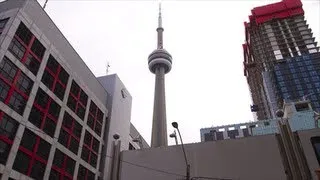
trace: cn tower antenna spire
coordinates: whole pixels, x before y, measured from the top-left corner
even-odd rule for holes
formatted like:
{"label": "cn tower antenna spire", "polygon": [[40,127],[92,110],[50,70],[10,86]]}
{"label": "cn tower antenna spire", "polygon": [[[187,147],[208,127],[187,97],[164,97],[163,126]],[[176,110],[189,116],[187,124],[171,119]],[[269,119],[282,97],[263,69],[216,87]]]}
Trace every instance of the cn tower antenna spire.
{"label": "cn tower antenna spire", "polygon": [[164,30],[162,26],[162,20],[161,5],[161,1],[159,1],[159,8],[158,23],[157,34],[158,38],[157,45],[157,49],[163,49],[163,32]]}
{"label": "cn tower antenna spire", "polygon": [[159,10],[158,23],[158,27],[161,28],[162,26],[162,20],[161,7],[161,1],[159,1]]}

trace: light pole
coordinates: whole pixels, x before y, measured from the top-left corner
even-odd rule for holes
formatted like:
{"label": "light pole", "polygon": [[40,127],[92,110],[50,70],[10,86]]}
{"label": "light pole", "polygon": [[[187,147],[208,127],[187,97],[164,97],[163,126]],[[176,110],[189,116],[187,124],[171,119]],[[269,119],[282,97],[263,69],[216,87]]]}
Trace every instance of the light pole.
{"label": "light pole", "polygon": [[171,137],[169,138],[174,138],[175,140],[176,145],[178,145],[177,136],[176,135],[176,131],[174,129],[174,132],[169,135]]}
{"label": "light pole", "polygon": [[187,167],[186,172],[186,180],[190,180],[190,165],[187,160],[187,157],[185,151],[184,145],[182,139],[181,134],[178,127],[178,123],[176,122],[172,122],[172,126],[176,129],[177,129],[180,139],[182,147],[182,148],[184,155],[186,166]]}

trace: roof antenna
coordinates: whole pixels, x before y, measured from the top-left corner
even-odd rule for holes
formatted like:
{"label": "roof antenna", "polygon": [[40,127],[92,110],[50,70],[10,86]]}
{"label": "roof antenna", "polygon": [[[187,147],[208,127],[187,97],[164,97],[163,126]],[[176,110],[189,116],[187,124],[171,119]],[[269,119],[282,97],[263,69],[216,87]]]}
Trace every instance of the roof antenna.
{"label": "roof antenna", "polygon": [[43,8],[44,10],[48,2],[48,0],[46,0],[43,6]]}
{"label": "roof antenna", "polygon": [[110,65],[109,61],[107,61],[106,70],[106,75],[108,75],[109,71]]}

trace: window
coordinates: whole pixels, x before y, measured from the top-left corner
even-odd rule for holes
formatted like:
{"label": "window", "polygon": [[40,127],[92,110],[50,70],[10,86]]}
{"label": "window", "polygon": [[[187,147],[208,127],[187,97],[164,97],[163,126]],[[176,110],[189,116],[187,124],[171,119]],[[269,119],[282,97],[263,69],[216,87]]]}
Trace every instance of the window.
{"label": "window", "polygon": [[310,139],[315,153],[319,166],[320,164],[320,136],[315,136],[317,137],[311,137],[311,139]]}
{"label": "window", "polygon": [[15,137],[18,126],[18,122],[17,122],[12,118],[6,114],[4,112],[0,111],[0,164],[6,164],[7,159],[12,145]]}
{"label": "window", "polygon": [[88,118],[87,123],[90,128],[96,132],[99,136],[101,135],[101,131],[102,127],[103,119],[104,114],[103,113],[96,105],[92,100],[90,104],[90,105]]}
{"label": "window", "polygon": [[66,147],[68,149],[72,152],[77,155],[78,153],[79,146],[80,142],[80,138],[82,129],[82,127],[70,114],[65,111],[62,126],[60,131],[59,140],[58,138],[59,143]]}
{"label": "window", "polygon": [[68,99],[67,104],[69,108],[77,114],[77,116],[83,120],[85,115],[86,108],[88,96],[87,95],[79,86],[73,79],[72,83]]}
{"label": "window", "polygon": [[42,82],[61,100],[63,100],[64,95],[66,87],[69,77],[69,75],[60,64],[56,61],[52,55],[50,55],[44,73],[42,77]]}
{"label": "window", "polygon": [[22,22],[21,22],[15,34],[15,35],[10,44],[8,50],[18,59],[36,76],[45,51],[45,48],[40,42]]}
{"label": "window", "polygon": [[99,145],[100,145],[99,141],[95,138],[87,131],[85,132],[84,143],[82,148],[82,152],[81,157],[82,159],[87,162],[91,165],[96,168],[97,162],[98,157],[97,157],[99,149]]}
{"label": "window", "polygon": [[48,157],[50,152],[51,145],[47,142],[39,137],[31,131],[29,129],[25,129],[15,160],[13,165],[13,169],[19,172],[31,177],[35,179],[43,179]]}
{"label": "window", "polygon": [[61,107],[51,98],[40,88],[39,87],[37,94],[35,98],[34,103],[29,116],[29,121],[50,136],[53,137],[58,119]]}
{"label": "window", "polygon": [[62,152],[58,149],[56,149],[55,153],[51,170],[50,177],[49,179],[67,179],[72,180],[73,178],[74,171],[75,167],[75,161],[71,158]]}
{"label": "window", "polygon": [[89,170],[85,168],[85,167],[80,164],[79,166],[77,179],[80,180],[94,180],[95,178],[95,174]]}
{"label": "window", "polygon": [[5,18],[7,19],[1,19],[0,22],[0,33],[1,35],[3,31],[7,22],[8,22],[9,18]]}
{"label": "window", "polygon": [[14,110],[21,115],[23,114],[28,97],[33,85],[33,81],[29,78],[19,69],[6,57],[4,57],[0,64],[0,100],[5,104],[6,104]]}

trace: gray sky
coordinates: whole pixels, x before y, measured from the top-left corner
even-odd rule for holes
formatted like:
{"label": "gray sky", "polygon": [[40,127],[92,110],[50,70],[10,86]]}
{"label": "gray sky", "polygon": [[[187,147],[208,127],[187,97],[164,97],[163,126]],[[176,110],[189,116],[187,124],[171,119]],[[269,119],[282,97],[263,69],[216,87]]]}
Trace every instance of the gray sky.
{"label": "gray sky", "polygon": [[[166,75],[166,90],[167,112],[168,133],[172,133],[171,121],[177,121],[185,143],[200,142],[200,128],[229,124],[252,121],[253,117],[250,108],[251,100],[246,80],[243,74],[243,59],[242,44],[244,40],[244,27],[243,22],[247,21],[252,8],[278,1],[268,0],[238,0],[168,1],[162,1],[164,36],[164,47],[173,55],[173,67],[170,73]],[[132,114],[131,121],[146,140],[150,143],[153,107],[154,83],[155,76],[148,70],[147,57],[156,47],[156,33],[158,9],[158,1],[124,1],[94,0],[49,0],[46,11],[96,76],[106,75],[106,62],[109,61],[111,66],[110,73],[117,73],[126,86],[133,98]],[[320,0],[302,0],[306,19],[319,43],[320,15]],[[174,144],[173,140],[169,138],[169,144]],[[45,0],[38,0],[42,5]]]}

